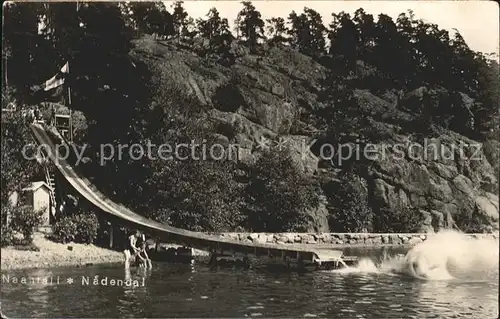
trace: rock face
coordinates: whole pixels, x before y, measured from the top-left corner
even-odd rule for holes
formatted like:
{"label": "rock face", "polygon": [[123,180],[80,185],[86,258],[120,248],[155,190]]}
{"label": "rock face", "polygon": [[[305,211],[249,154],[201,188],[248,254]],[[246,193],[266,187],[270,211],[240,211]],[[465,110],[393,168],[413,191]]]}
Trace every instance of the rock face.
{"label": "rock face", "polygon": [[[133,53],[162,71],[172,84],[195,97],[210,110],[209,114],[224,130],[216,132],[221,139],[238,145],[240,162],[253,163],[259,157],[259,143],[264,139],[274,141],[285,141],[296,161],[306,174],[322,175],[318,167],[319,159],[309,151],[315,128],[309,128],[300,120],[322,105],[318,98],[319,89],[327,74],[327,69],[312,59],[288,48],[268,48],[258,56],[249,54],[246,48],[233,44],[231,50],[237,59],[230,67],[204,60],[191,49],[183,49],[167,44],[159,44],[150,39],[137,40]],[[428,232],[453,226],[453,218],[463,208],[493,218],[492,227],[498,229],[499,202],[498,193],[498,142],[489,141],[484,145],[448,130],[435,138],[419,139],[405,133],[400,127],[415,124],[412,108],[421,106],[425,94],[436,96],[444,92],[420,88],[410,92],[389,92],[376,96],[367,90],[357,89],[353,92],[360,107],[371,114],[378,139],[374,146],[376,151],[371,159],[373,164],[365,177],[372,202],[380,203],[390,209],[397,210],[407,207],[420,208],[424,219],[421,230]],[[310,231],[327,231],[327,208],[321,208],[311,213],[313,224]],[[454,110],[467,116],[476,105],[471,98],[462,94]],[[335,173],[329,171],[326,178],[335,179]],[[474,124],[470,117],[470,126]]]}

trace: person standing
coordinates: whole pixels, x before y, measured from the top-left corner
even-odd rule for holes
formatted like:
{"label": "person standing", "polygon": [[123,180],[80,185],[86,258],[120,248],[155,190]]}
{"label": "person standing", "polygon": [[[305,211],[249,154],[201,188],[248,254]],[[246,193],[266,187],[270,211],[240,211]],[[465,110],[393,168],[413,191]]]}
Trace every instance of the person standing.
{"label": "person standing", "polygon": [[51,104],[51,113],[50,124],[51,126],[55,126],[56,122],[56,108],[54,104]]}
{"label": "person standing", "polygon": [[35,120],[36,122],[40,122],[42,120],[42,116],[40,110],[38,106],[35,106],[34,113]]}
{"label": "person standing", "polygon": [[139,251],[139,250],[137,246],[137,240],[139,236],[139,231],[137,231],[137,232],[130,235],[127,242],[126,247],[124,251],[125,259],[125,267],[129,268],[130,264],[130,260],[132,256],[136,256]]}

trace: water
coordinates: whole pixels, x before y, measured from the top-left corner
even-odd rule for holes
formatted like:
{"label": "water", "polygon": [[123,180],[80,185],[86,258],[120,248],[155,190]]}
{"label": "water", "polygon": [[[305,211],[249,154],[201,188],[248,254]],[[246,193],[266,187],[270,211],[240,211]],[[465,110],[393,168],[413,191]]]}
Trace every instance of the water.
{"label": "water", "polygon": [[[129,274],[120,266],[2,272],[3,275],[18,276],[52,276],[54,282],[59,275],[60,283],[51,285],[2,283],[2,311],[10,317],[65,317],[234,317],[267,317],[386,318],[498,318],[498,244],[485,241],[464,242],[454,234],[446,234],[440,239],[422,244],[401,257],[393,257],[369,251],[370,258],[363,258],[356,267],[337,271],[324,271],[304,273],[274,271],[263,269],[248,270],[225,268],[214,270],[203,264],[155,264],[153,269],[148,271],[132,269]],[[109,279],[125,279],[129,276],[136,281],[136,286],[109,286]],[[91,284],[94,275],[108,279],[108,286]],[[89,285],[82,284],[82,277],[91,279]],[[65,281],[70,277],[75,280],[71,285]]]}

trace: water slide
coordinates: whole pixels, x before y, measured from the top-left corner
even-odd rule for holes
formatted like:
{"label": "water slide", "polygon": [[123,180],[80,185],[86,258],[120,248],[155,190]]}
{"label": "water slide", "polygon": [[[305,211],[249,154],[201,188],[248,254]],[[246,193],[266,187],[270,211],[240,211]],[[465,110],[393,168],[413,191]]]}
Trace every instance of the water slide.
{"label": "water slide", "polygon": [[[48,156],[63,176],[78,193],[102,211],[158,236],[164,240],[193,248],[211,251],[229,251],[255,255],[269,255],[273,251],[285,255],[292,256],[296,255],[311,261],[320,260],[322,253],[300,245],[287,244],[283,245],[263,243],[244,242],[198,232],[190,231],[169,226],[147,218],[136,213],[122,205],[114,202],[102,193],[87,179],[81,176],[66,160],[56,157],[57,145],[68,144],[57,130],[44,124],[36,123],[30,125],[33,135],[38,143],[44,146]],[[337,252],[335,259],[340,257],[342,252]]]}

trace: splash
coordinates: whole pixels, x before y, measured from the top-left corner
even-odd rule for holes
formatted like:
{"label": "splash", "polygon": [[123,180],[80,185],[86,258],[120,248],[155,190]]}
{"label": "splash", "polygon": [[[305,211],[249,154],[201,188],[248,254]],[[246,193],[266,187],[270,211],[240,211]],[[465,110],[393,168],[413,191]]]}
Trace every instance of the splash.
{"label": "splash", "polygon": [[344,267],[339,269],[333,270],[333,272],[342,273],[378,273],[379,271],[378,267],[377,266],[370,258],[362,258],[357,264],[355,267],[347,266],[347,265]]}
{"label": "splash", "polygon": [[401,271],[417,278],[428,280],[447,280],[452,279],[481,280],[485,280],[498,273],[499,251],[499,241],[491,238],[471,238],[464,234],[454,231],[443,231],[429,238],[422,243],[414,247],[406,254]]}
{"label": "splash", "polygon": [[448,280],[455,279],[471,281],[479,281],[490,280],[498,277],[499,251],[499,241],[491,238],[471,238],[465,234],[454,231],[443,231],[430,237],[425,241],[415,246],[405,255],[401,254],[394,256],[384,255],[380,263],[376,264],[370,258],[362,258],[356,266],[343,269],[336,271],[342,273],[378,273],[408,275],[423,280]]}

